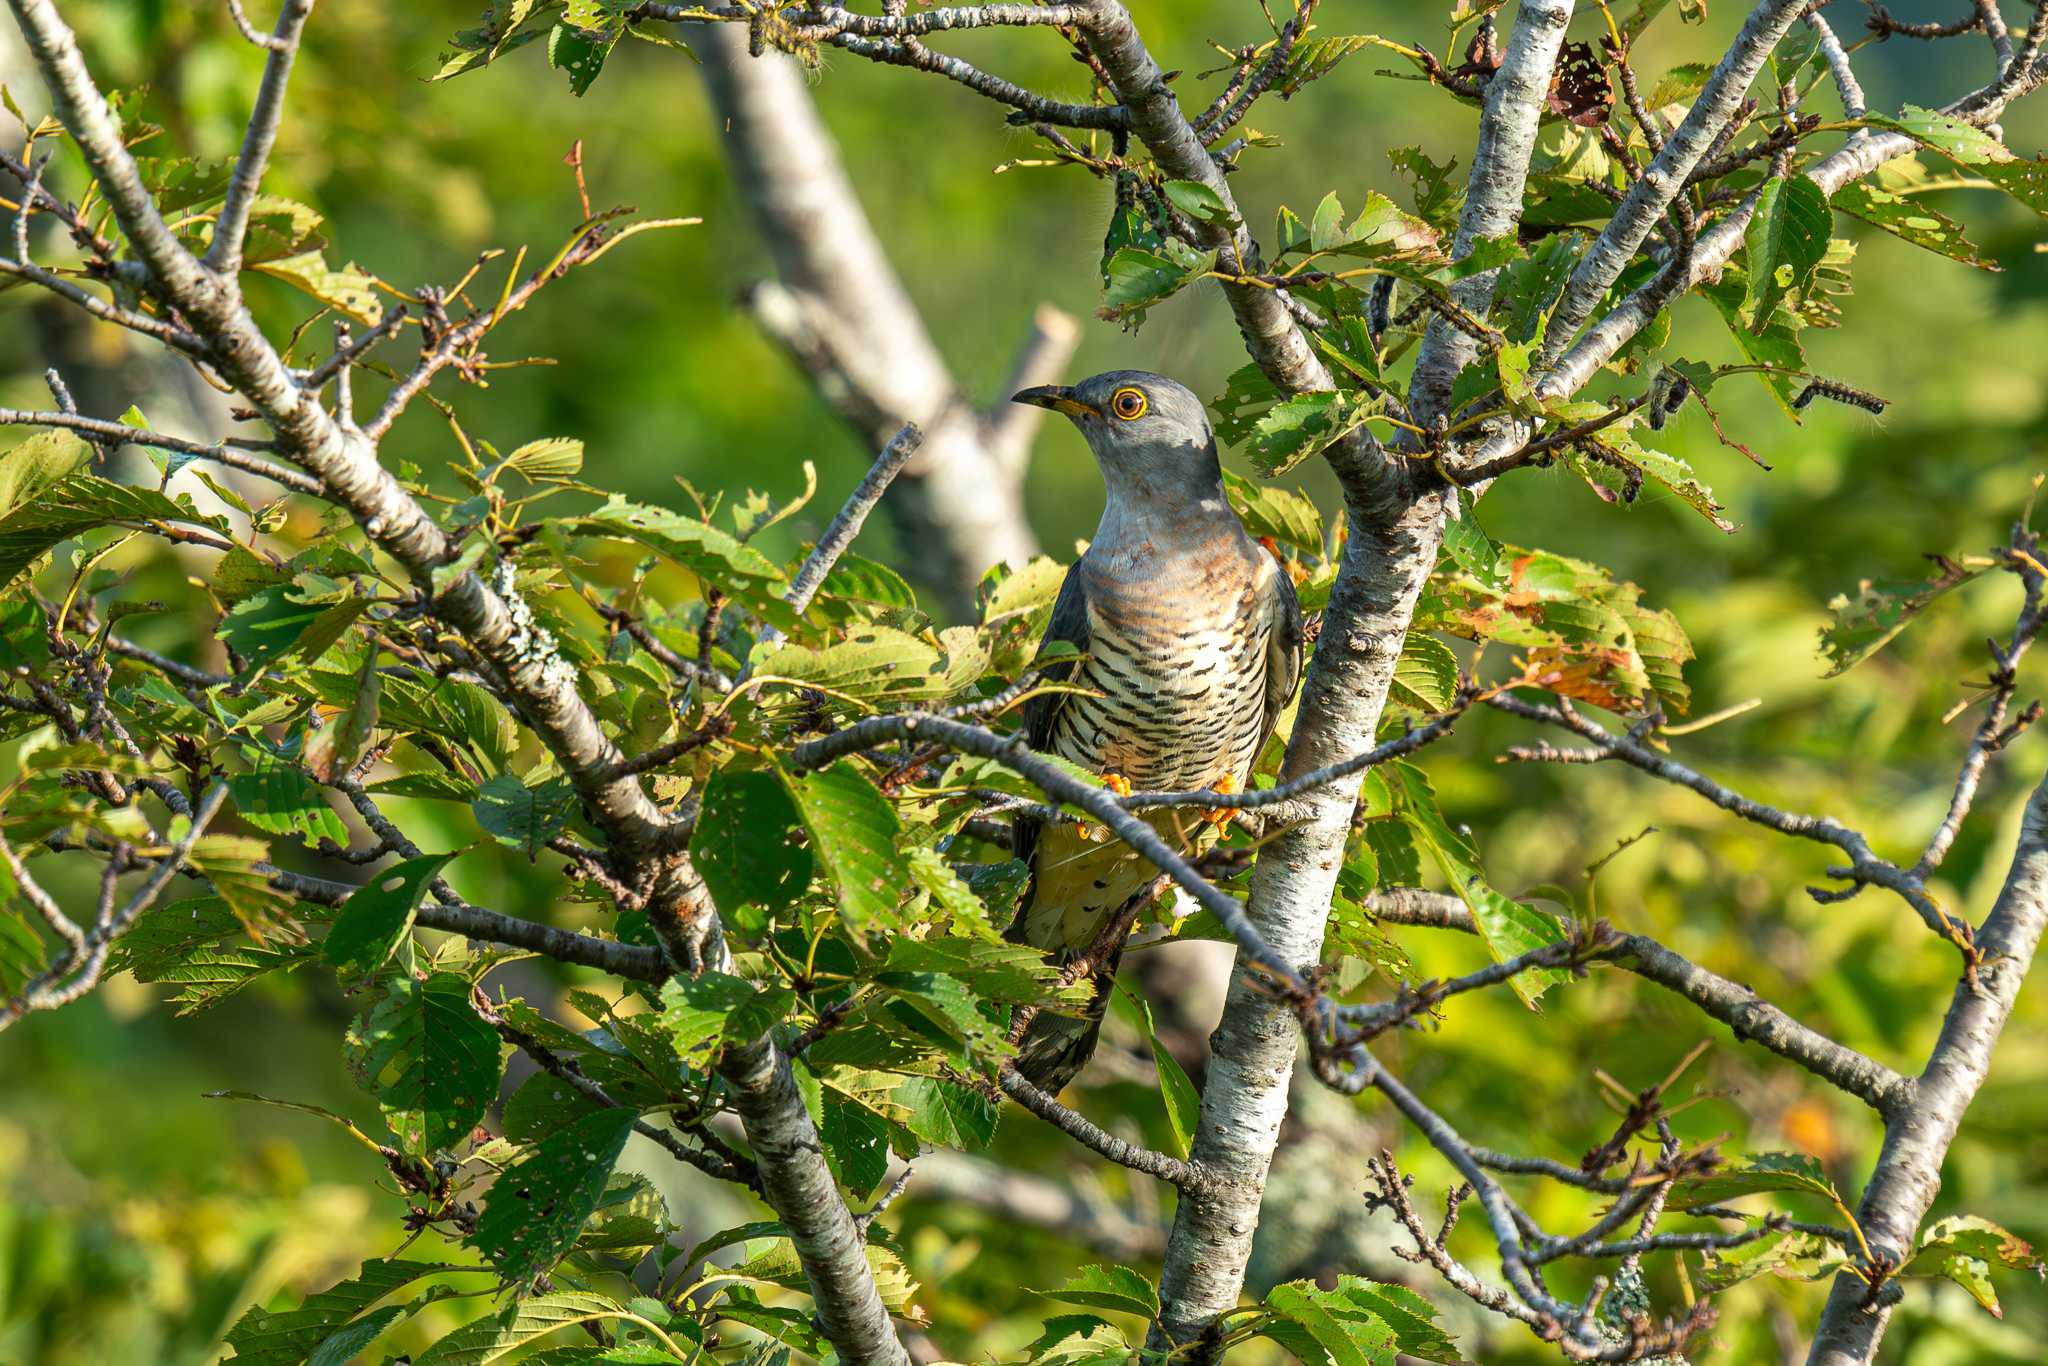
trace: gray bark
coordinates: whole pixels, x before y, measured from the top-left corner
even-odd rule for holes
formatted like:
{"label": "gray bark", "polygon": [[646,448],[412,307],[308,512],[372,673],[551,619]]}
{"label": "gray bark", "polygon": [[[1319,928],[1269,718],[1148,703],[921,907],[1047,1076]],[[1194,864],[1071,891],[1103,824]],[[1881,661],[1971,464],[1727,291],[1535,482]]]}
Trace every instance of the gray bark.
{"label": "gray bark", "polygon": [[[993,562],[1024,563],[1039,550],[1021,509],[1022,454],[1041,409],[987,418],[962,394],[891,265],[811,99],[801,67],[779,52],[749,58],[744,27],[713,24],[693,34],[735,181],[771,251],[780,281],[755,287],[751,303],[760,322],[797,357],[827,399],[876,450],[905,422],[916,422],[927,435],[889,506],[922,578],[948,593],[956,610],[971,603],[973,587]],[[1046,382],[1063,363],[1079,331],[1063,314],[1041,315],[1025,353],[1033,371],[1020,384]]]}
{"label": "gray bark", "polygon": [[[2048,921],[2048,780],[2043,780],[2027,804],[2011,869],[1997,902],[1976,935],[1984,960],[1975,982],[1958,983],[1938,1039],[1920,1076],[1888,1108],[1884,1144],[1857,1211],[1857,1220],[1873,1252],[1896,1263],[1910,1257],[1919,1225],[1940,1191],[1942,1163],[1965,1114],[1988,1073],[1994,1048],[2013,1008]],[[1874,1359],[1896,1296],[1872,1293],[1869,1285],[1853,1271],[1838,1272],[1807,1361],[1809,1366],[1860,1366]]]}

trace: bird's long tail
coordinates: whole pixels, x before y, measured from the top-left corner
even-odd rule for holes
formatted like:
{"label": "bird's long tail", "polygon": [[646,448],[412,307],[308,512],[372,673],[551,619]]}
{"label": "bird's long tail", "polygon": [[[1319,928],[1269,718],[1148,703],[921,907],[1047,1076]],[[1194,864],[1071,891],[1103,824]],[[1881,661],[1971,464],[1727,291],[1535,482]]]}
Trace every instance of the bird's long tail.
{"label": "bird's long tail", "polygon": [[1029,1024],[1019,1042],[1015,1065],[1021,1076],[1055,1097],[1081,1070],[1095,1050],[1123,951],[1120,946],[1094,975],[1095,992],[1080,1016],[1041,1011]]}

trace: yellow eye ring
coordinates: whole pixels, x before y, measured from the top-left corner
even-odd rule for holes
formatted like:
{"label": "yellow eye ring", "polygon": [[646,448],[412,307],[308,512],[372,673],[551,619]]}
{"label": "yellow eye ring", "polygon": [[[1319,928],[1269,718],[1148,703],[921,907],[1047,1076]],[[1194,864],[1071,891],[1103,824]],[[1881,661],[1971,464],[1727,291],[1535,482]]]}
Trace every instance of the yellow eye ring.
{"label": "yellow eye ring", "polygon": [[1110,402],[1110,409],[1117,418],[1128,421],[1142,417],[1148,409],[1148,401],[1142,390],[1132,387],[1127,387],[1115,391]]}

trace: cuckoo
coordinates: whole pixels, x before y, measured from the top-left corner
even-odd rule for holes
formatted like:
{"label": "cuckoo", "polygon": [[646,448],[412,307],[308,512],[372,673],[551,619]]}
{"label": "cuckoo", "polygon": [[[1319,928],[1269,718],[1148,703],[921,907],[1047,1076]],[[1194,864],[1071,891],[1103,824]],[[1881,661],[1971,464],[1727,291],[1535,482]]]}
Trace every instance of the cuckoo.
{"label": "cuckoo", "polygon": [[[1201,403],[1185,386],[1152,373],[1113,370],[1071,386],[1039,386],[1013,397],[1066,415],[1086,438],[1107,486],[1104,511],[1092,542],[1064,579],[1044,640],[1070,642],[1079,652],[1047,672],[1071,687],[1029,699],[1023,717],[1029,745],[1101,774],[1117,790],[1241,789],[1295,688],[1301,669],[1302,624],[1293,583],[1283,566],[1249,537],[1226,498],[1215,440]],[[1013,844],[1031,877],[1009,936],[1065,960],[1078,956],[1149,886],[1159,870],[1127,846],[1083,825],[1019,818]],[[1117,964],[1114,956],[1097,972],[1095,996],[1080,1017],[1041,1012],[1021,1039],[1017,1067],[1026,1078],[1056,1094],[1092,1054]],[[1171,845],[1192,852],[1215,840],[1220,821],[1165,807],[1146,817]]]}

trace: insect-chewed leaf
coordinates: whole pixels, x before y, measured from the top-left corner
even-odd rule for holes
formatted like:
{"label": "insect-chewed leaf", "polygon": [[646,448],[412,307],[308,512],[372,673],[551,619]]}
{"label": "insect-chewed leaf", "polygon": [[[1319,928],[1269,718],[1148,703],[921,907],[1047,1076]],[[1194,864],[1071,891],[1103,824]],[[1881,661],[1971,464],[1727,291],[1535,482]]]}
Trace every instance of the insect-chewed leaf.
{"label": "insect-chewed leaf", "polygon": [[421,982],[408,974],[397,975],[386,984],[383,996],[353,1021],[347,1036],[347,1062],[363,1086],[378,1098],[395,1133],[407,1150],[420,1155],[457,1145],[474,1128],[497,1093],[503,1063],[498,1033],[471,1007],[469,979],[453,972],[436,972]]}
{"label": "insect-chewed leaf", "polygon": [[1743,306],[1748,294],[1747,277],[1739,267],[1730,265],[1718,283],[1704,287],[1700,292],[1713,304],[1747,361],[1762,368],[1756,373],[1791,419],[1801,420],[1793,402],[1807,369],[1800,333],[1805,321],[1792,311],[1781,306],[1762,319],[1746,318]]}
{"label": "insect-chewed leaf", "polygon": [[406,860],[375,875],[347,899],[321,947],[325,960],[343,971],[359,974],[369,973],[381,968],[410,929],[416,913],[433,880],[456,855],[440,854]]}
{"label": "insect-chewed leaf", "polygon": [[347,828],[329,805],[318,787],[297,767],[258,750],[250,771],[229,778],[229,792],[239,816],[250,824],[269,833],[300,836],[310,842],[324,838],[345,845],[349,837]]}
{"label": "insect-chewed leaf", "polygon": [[1080,1005],[1093,993],[1086,982],[1060,987],[1058,969],[1048,964],[1044,952],[1031,946],[950,936],[935,936],[920,940],[901,937],[892,941],[881,972],[938,972],[966,983],[982,999],[1019,1004]]}
{"label": "insect-chewed leaf", "polygon": [[1317,454],[1381,411],[1384,401],[1355,392],[1323,391],[1291,396],[1273,404],[1251,427],[1244,451],[1263,475],[1275,478],[1311,456]]}
{"label": "insect-chewed leaf", "polygon": [[1745,235],[1748,286],[1745,302],[1752,331],[1764,329],[1786,295],[1805,292],[1827,251],[1832,220],[1826,193],[1804,175],[1773,178],[1762,186]]}
{"label": "insect-chewed leaf", "polygon": [[[248,939],[241,920],[220,896],[193,898],[163,906],[142,917],[114,947],[108,961],[109,972],[128,971],[140,982],[175,984],[179,989],[173,1000],[181,1017],[218,1003],[267,973],[290,970],[318,955],[315,947],[273,931],[261,940]],[[0,913],[0,960],[5,958],[5,915]],[[7,970],[0,962],[0,980]]]}
{"label": "insect-chewed leaf", "polygon": [[895,1089],[891,1098],[904,1112],[901,1122],[922,1140],[958,1149],[978,1149],[986,1147],[994,1135],[1000,1111],[994,1103],[973,1088],[941,1078],[920,1076],[908,1079]]}
{"label": "insect-chewed leaf", "polygon": [[743,1044],[760,1038],[790,1011],[795,995],[785,987],[758,988],[750,981],[708,969],[695,978],[673,977],[663,984],[661,1026],[673,1037],[675,1050],[682,1056],[708,1050],[723,1039]]}
{"label": "insect-chewed leaf", "polygon": [[754,662],[754,674],[804,684],[863,703],[902,702],[947,698],[980,678],[988,661],[973,632],[949,630],[938,644],[887,626],[860,626],[820,650],[789,643],[758,654]]}
{"label": "insect-chewed leaf", "polygon": [[553,778],[531,784],[510,773],[500,773],[486,780],[479,789],[472,808],[479,826],[500,842],[523,850],[530,860],[566,827],[577,806],[573,786],[564,778]]}
{"label": "insect-chewed leaf", "polygon": [[1685,713],[1691,700],[1681,669],[1694,655],[1683,629],[1669,612],[1644,607],[1636,584],[1614,580],[1599,566],[1546,552],[1501,546],[1498,560],[1506,574],[1493,580],[1471,573],[1455,557],[1447,556],[1429,580],[1412,629],[1499,642],[1522,651],[1535,667],[1539,685],[1561,694],[1628,714],[1653,697],[1674,712]]}
{"label": "insect-chewed leaf", "polygon": [[1921,1235],[1918,1251],[1898,1273],[1905,1276],[1943,1276],[1962,1286],[1989,1314],[2004,1317],[1991,1277],[1992,1265],[2041,1273],[2043,1262],[2030,1244],[2000,1226],[1980,1217],[1964,1215],[1940,1219]]}
{"label": "insect-chewed leaf", "polygon": [[1787,1278],[1817,1279],[1839,1268],[1847,1260],[1838,1246],[1814,1234],[1785,1229],[1766,1234],[1754,1242],[1706,1253],[1698,1274],[1703,1290],[1718,1292],[1764,1273]]}
{"label": "insect-chewed leaf", "polygon": [[1838,675],[1885,647],[1936,599],[1994,567],[1989,560],[1972,557],[1960,561],[1944,556],[1933,556],[1937,570],[1927,579],[1917,584],[1877,584],[1863,579],[1854,595],[1839,594],[1828,603],[1834,618],[1821,630],[1820,647],[1830,663],[1827,676]]}
{"label": "insect-chewed leaf", "polygon": [[1667,1204],[1674,1212],[1712,1205],[1751,1194],[1774,1192],[1809,1194],[1838,1204],[1840,1198],[1817,1158],[1801,1153],[1774,1152],[1750,1155],[1742,1166],[1684,1177],[1674,1184]]}
{"label": "insect-chewed leaf", "polygon": [[1890,191],[1865,181],[1854,181],[1836,191],[1830,201],[1833,208],[1885,231],[1909,243],[1973,267],[1994,271],[2002,269],[1996,262],[1977,255],[1978,249],[1966,238],[1963,226],[1926,202]]}
{"label": "insect-chewed leaf", "polygon": [[575,1120],[543,1139],[493,1183],[468,1243],[478,1249],[511,1285],[526,1286],[571,1248],[603,1195],[637,1116],[630,1107],[598,1109]]}

